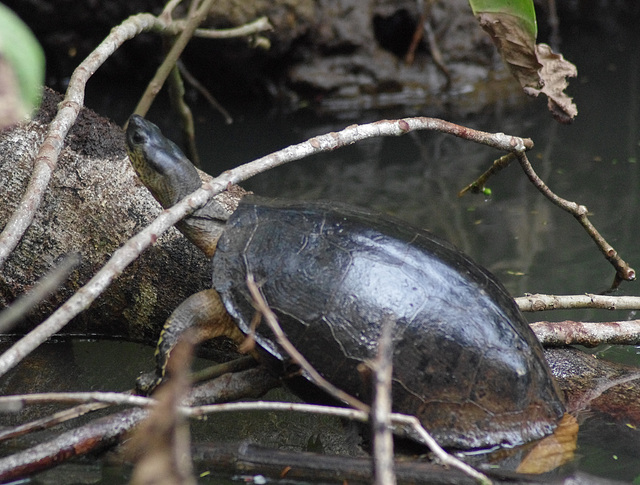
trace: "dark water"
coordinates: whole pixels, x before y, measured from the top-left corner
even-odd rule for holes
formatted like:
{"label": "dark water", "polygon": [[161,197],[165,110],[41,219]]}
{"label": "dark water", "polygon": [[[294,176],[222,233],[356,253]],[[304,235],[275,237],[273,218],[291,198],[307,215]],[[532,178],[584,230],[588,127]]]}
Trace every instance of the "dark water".
{"label": "dark water", "polygon": [[[615,272],[573,217],[549,203],[530,184],[515,164],[489,181],[493,195],[456,197],[457,192],[483,172],[500,153],[447,135],[423,132],[396,138],[370,140],[337,151],[290,164],[249,181],[245,186],[263,195],[297,198],[341,200],[380,210],[445,237],[493,271],[516,297],[526,292],[576,294],[606,290]],[[586,30],[564,33],[563,54],[578,65],[580,78],[571,81],[570,91],[581,112],[573,125],[560,127],[546,114],[545,101],[524,99],[467,119],[449,119],[485,131],[498,131],[532,138],[537,146],[529,155],[538,173],[559,196],[588,206],[592,222],[623,258],[640,271],[640,258],[638,217],[640,190],[639,169],[640,155],[640,29],[626,31]],[[385,117],[405,117],[405,113],[362,113],[357,120],[338,121],[304,113],[284,118],[270,113],[252,114],[238,110],[235,124],[228,127],[208,111],[199,112],[199,133],[214,134],[199,141],[205,159],[210,160],[207,170],[213,174],[315,135],[338,130],[356,121],[360,123]],[[53,343],[66,365],[60,389],[122,390],[128,388],[139,369],[148,366],[152,351],[123,343]],[[610,423],[587,419],[581,426],[578,454],[573,467],[601,476],[640,483],[640,441],[637,429],[624,436]],[[529,315],[531,321],[545,319],[608,320],[637,318],[634,312],[610,312],[586,310]],[[121,483],[122,477],[106,466],[93,465],[81,469],[87,475],[67,482]],[[597,349],[601,356],[640,367],[639,347]],[[306,421],[290,425],[299,429],[302,449],[314,433]],[[73,466],[42,477],[42,481],[60,482],[62,476],[75,476]],[[619,294],[640,295],[639,282],[623,283]],[[225,427],[218,430],[226,437],[257,425],[241,419],[241,430]],[[276,445],[282,424],[275,424],[265,443]],[[419,113],[429,117],[428,108]]]}

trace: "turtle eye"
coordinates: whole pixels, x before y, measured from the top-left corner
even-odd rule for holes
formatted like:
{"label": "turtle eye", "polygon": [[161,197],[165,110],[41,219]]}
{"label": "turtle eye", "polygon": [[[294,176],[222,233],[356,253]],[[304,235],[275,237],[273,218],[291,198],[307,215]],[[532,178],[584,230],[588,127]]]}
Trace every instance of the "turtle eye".
{"label": "turtle eye", "polygon": [[138,132],[134,132],[132,136],[132,140],[134,143],[139,145],[144,143],[145,139],[145,138],[142,134]]}

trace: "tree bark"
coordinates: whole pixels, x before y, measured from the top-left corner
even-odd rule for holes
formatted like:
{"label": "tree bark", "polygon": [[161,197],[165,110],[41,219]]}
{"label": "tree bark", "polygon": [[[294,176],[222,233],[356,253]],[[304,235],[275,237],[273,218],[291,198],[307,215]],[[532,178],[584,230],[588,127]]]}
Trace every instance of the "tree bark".
{"label": "tree bark", "polygon": [[[68,136],[43,204],[30,228],[0,273],[0,308],[6,307],[19,296],[27,291],[63,257],[72,252],[80,253],[82,262],[63,287],[56,293],[36,307],[18,327],[18,332],[26,331],[41,321],[90,279],[116,249],[147,224],[162,210],[143,185],[138,181],[126,155],[123,131],[117,126],[85,108]],[[132,340],[155,341],[168,314],[189,295],[209,286],[210,272],[207,258],[175,230],[171,230],[129,267],[93,305],[66,327],[65,332],[125,337]],[[47,90],[40,110],[32,121],[0,134],[0,225],[4,225],[19,201],[28,182],[36,153],[61,98],[57,94]]]}

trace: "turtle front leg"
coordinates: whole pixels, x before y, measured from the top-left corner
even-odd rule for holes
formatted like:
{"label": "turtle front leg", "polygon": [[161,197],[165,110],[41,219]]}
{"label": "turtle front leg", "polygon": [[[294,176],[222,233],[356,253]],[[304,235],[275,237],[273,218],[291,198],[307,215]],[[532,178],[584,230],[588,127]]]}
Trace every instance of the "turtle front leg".
{"label": "turtle front leg", "polygon": [[193,333],[191,337],[196,344],[220,336],[225,336],[239,344],[245,337],[228,314],[217,292],[211,288],[197,293],[191,296],[175,309],[166,322],[161,333],[155,353],[156,365],[156,371],[140,376],[137,381],[137,390],[142,394],[150,394],[161,382],[165,377],[166,368],[171,352],[179,340],[188,329]]}

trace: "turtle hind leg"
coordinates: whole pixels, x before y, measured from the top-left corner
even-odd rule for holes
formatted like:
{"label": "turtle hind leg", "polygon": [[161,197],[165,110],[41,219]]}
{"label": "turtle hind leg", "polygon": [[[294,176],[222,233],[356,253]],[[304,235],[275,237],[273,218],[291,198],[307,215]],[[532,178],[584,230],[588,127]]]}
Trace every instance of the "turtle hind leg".
{"label": "turtle hind leg", "polygon": [[193,342],[197,344],[216,337],[225,336],[231,339],[238,344],[242,341],[244,337],[227,312],[217,292],[211,288],[197,293],[191,296],[175,309],[166,322],[160,336],[155,353],[156,367],[155,372],[141,375],[137,381],[137,391],[142,394],[150,394],[161,382],[165,378],[167,363],[173,349],[182,336],[188,331]]}

